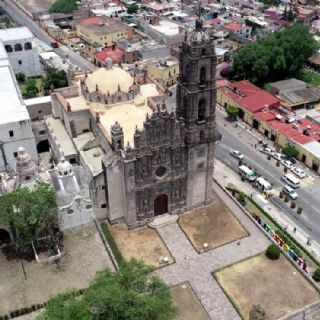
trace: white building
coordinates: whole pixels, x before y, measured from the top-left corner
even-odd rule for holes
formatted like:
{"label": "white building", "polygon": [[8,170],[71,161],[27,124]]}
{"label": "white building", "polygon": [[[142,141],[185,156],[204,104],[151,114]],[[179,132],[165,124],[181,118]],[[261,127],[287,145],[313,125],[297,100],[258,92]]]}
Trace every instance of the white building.
{"label": "white building", "polygon": [[38,76],[42,74],[39,60],[37,48],[33,44],[33,35],[27,27],[20,27],[14,28],[4,29],[0,30],[0,39],[3,43],[7,52],[12,66],[15,74],[23,73],[27,76]]}
{"label": "white building", "polygon": [[0,82],[1,86],[0,95],[0,100],[2,104],[0,110],[0,171],[11,171],[15,166],[18,147],[24,147],[31,156],[32,160],[36,160],[38,159],[34,135],[31,126],[30,118],[22,98],[18,84],[15,78],[15,74],[10,64],[9,59],[3,44],[0,41]]}

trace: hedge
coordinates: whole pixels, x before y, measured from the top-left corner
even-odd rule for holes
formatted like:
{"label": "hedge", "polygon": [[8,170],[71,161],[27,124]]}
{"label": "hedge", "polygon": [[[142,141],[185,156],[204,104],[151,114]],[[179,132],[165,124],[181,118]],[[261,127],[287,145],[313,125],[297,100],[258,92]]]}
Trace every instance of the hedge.
{"label": "hedge", "polygon": [[106,239],[109,244],[111,249],[118,264],[120,264],[124,259],[113,237],[106,222],[101,222],[101,227]]}
{"label": "hedge", "polygon": [[[320,265],[318,261],[311,255],[309,251],[308,251],[293,237],[285,231],[281,231],[284,236],[288,238],[287,239],[291,241],[291,245],[293,244],[297,247],[313,261],[316,265],[316,266],[320,267]],[[269,219],[278,229],[282,229],[280,225],[257,203],[252,199],[246,195],[247,200],[248,200],[253,204],[255,205],[257,209]],[[226,187],[226,189],[232,192],[240,193],[241,191],[238,190],[234,188]],[[301,255],[300,251],[297,252]]]}

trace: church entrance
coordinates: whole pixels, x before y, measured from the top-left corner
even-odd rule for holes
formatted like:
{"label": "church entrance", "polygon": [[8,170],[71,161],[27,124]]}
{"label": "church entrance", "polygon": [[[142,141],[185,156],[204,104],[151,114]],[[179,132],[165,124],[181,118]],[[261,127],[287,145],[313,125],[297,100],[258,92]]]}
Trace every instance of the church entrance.
{"label": "church entrance", "polygon": [[11,240],[9,232],[4,229],[0,229],[0,246],[5,243],[10,243]]}
{"label": "church entrance", "polygon": [[168,212],[168,196],[165,194],[160,194],[154,201],[154,216],[158,216],[164,214]]}

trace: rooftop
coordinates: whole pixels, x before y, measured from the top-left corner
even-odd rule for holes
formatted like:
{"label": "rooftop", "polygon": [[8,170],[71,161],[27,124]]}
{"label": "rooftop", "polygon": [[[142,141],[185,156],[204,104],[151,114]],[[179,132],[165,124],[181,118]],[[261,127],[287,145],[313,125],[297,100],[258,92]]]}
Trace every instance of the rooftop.
{"label": "rooftop", "polygon": [[150,27],[159,32],[167,36],[172,36],[177,35],[180,33],[179,26],[178,24],[164,20],[160,20],[158,25],[150,25]]}
{"label": "rooftop", "polygon": [[320,86],[316,87],[314,87],[310,88],[300,89],[289,92],[285,92],[278,95],[279,98],[286,103],[291,106],[298,105],[310,102],[316,102],[320,101]]}
{"label": "rooftop", "polygon": [[29,29],[26,27],[16,27],[18,28],[1,29],[0,32],[0,38],[3,42],[15,40],[21,40],[33,38],[33,36]]}
{"label": "rooftop", "polygon": [[23,102],[21,95],[20,90],[16,81],[15,76],[9,61],[6,51],[2,42],[0,42],[0,81],[1,85],[0,96],[0,101],[2,101],[2,106],[0,109],[0,124],[2,124],[21,121],[29,119],[29,115],[27,111],[26,107]]}
{"label": "rooftop", "polygon": [[293,88],[298,86],[301,87],[306,88],[306,83],[300,80],[293,78],[285,80],[284,80],[271,83],[268,84],[273,87],[278,89],[280,91],[285,90],[287,91]]}
{"label": "rooftop", "polygon": [[313,141],[309,142],[305,144],[304,143],[304,148],[309,151],[309,152],[313,154],[318,158],[320,158],[320,143],[316,141]]}
{"label": "rooftop", "polygon": [[124,50],[123,50],[119,48],[107,48],[95,54],[95,55],[100,61],[104,62],[107,58],[111,58],[114,64],[115,63],[119,63],[122,59],[124,55]]}
{"label": "rooftop", "polygon": [[247,28],[248,27],[244,24],[245,25],[238,23],[234,22],[230,22],[232,23],[229,23],[225,25],[224,24],[224,28],[232,31],[236,31]]}
{"label": "rooftop", "polygon": [[236,103],[241,106],[249,112],[254,113],[261,111],[264,107],[268,106],[270,108],[280,104],[280,100],[246,80],[241,80],[243,81],[234,82],[229,85],[222,87],[217,90],[219,90],[229,97]]}
{"label": "rooftop", "polygon": [[85,151],[83,150],[80,151],[80,155],[88,167],[92,175],[92,176],[96,176],[102,172],[103,172],[102,165],[102,159],[105,155],[103,149],[100,147],[96,147]]}

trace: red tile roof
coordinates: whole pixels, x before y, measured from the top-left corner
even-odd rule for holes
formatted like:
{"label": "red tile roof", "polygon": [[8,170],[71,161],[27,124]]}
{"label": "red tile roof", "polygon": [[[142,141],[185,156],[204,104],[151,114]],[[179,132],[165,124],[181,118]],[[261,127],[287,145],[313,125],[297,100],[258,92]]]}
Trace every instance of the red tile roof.
{"label": "red tile roof", "polygon": [[215,18],[215,19],[208,20],[207,23],[211,25],[219,25],[221,21],[219,18]]}
{"label": "red tile roof", "polygon": [[262,112],[258,112],[254,114],[254,117],[257,119],[268,122],[272,120],[276,119],[277,112],[271,111],[266,112],[264,111],[260,111]]}
{"label": "red tile roof", "polygon": [[223,28],[234,31],[240,30],[246,28],[246,25],[243,25],[235,22],[232,22],[223,26],[225,27]]}
{"label": "red tile roof", "polygon": [[246,80],[234,82],[227,86],[217,89],[222,91],[222,92],[233,100],[233,101],[244,109],[252,113],[260,112],[266,105],[270,108],[280,105],[280,100],[275,97],[267,92],[254,85]]}
{"label": "red tile roof", "polygon": [[100,52],[95,53],[95,57],[99,59],[102,63],[108,58],[111,58],[114,64],[115,63],[119,63],[122,59],[124,55],[124,50],[123,50],[119,48],[114,48],[110,47],[105,49]]}

